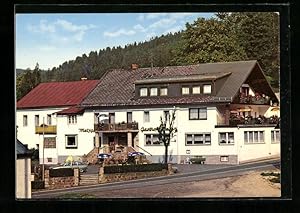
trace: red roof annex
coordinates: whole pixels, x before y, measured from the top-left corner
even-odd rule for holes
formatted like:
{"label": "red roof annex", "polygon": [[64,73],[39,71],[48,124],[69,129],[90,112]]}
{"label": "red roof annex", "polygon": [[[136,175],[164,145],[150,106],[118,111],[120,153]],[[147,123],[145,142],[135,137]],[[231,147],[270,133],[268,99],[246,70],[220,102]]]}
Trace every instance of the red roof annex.
{"label": "red roof annex", "polygon": [[17,102],[17,109],[24,108],[33,108],[48,107],[71,106],[75,105],[80,104],[83,99],[93,90],[100,81],[98,80],[86,80],[82,81],[62,82],[55,82],[41,83],[36,87],[30,91],[30,92]]}

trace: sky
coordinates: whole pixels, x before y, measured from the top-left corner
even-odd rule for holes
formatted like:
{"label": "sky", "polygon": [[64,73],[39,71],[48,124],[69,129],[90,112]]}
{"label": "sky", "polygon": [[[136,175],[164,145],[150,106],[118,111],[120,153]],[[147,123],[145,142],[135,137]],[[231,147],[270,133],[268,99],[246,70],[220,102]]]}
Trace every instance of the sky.
{"label": "sky", "polygon": [[15,19],[15,67],[23,69],[34,69],[37,62],[40,69],[47,70],[58,66],[66,61],[75,60],[77,56],[87,55],[92,51],[98,51],[107,47],[115,47],[119,46],[123,47],[130,43],[147,41],[156,36],[161,36],[162,34],[173,33],[185,29],[186,22],[192,23],[200,17],[209,18],[213,16],[213,13],[103,13],[95,14],[84,13],[80,14],[16,14]]}

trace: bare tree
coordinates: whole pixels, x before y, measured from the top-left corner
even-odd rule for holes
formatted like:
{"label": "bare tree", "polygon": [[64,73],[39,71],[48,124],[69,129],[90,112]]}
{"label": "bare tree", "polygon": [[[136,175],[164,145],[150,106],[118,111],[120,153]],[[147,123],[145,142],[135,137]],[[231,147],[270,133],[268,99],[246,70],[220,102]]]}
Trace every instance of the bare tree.
{"label": "bare tree", "polygon": [[160,120],[160,125],[157,129],[157,130],[159,134],[159,141],[163,143],[165,147],[165,157],[164,161],[166,165],[168,162],[168,147],[170,144],[170,140],[174,137],[176,132],[177,132],[177,128],[175,126],[174,128],[175,116],[175,106],[171,113],[169,113],[165,114],[164,119],[161,115]]}

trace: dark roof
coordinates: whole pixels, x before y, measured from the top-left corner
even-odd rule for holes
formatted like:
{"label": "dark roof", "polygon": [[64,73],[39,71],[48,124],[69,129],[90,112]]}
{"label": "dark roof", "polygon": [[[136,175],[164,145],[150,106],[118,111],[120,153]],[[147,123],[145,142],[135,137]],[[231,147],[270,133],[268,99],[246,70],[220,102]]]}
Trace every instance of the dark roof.
{"label": "dark roof", "polygon": [[30,92],[17,102],[17,109],[24,108],[33,108],[48,107],[71,106],[79,104],[95,87],[99,82],[99,80],[86,80],[82,81],[62,82],[57,82],[41,83],[36,87],[30,91]]}
{"label": "dark roof", "polygon": [[[183,66],[162,67],[144,68],[140,68],[133,70],[126,70],[120,69],[107,72],[98,85],[85,99],[81,104],[82,107],[103,106],[148,105],[196,103],[222,102],[231,102],[234,97],[251,72],[258,63],[254,60],[250,61],[239,61],[233,62],[211,63]],[[172,79],[172,80],[181,78],[185,79],[202,78],[199,76],[209,76],[209,78],[225,78],[225,82],[215,96],[201,95],[197,96],[175,97],[163,97],[135,98],[135,83],[149,83],[153,80],[162,82],[165,80]]]}
{"label": "dark roof", "polygon": [[72,106],[72,107],[56,112],[58,115],[64,115],[79,114],[83,114],[84,112],[84,108],[83,108],[76,106]]}
{"label": "dark roof", "polygon": [[28,146],[26,146],[17,139],[16,142],[16,149],[17,157],[23,157],[27,156],[30,157],[32,153],[30,151],[27,147]]}

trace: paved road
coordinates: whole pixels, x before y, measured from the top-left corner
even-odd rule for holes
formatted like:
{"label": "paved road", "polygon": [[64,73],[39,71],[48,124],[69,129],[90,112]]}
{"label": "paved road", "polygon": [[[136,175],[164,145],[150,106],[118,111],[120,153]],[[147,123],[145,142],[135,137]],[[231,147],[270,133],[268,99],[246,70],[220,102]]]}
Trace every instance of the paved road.
{"label": "paved road", "polygon": [[245,164],[241,165],[229,166],[220,166],[220,168],[214,168],[210,165],[176,165],[179,167],[186,168],[181,171],[186,171],[181,173],[175,174],[171,176],[166,176],[142,179],[123,182],[119,182],[103,184],[99,184],[95,185],[74,187],[65,189],[48,190],[37,192],[32,192],[32,198],[54,198],[63,194],[70,193],[81,193],[96,194],[100,192],[118,193],[118,191],[128,189],[137,189],[147,187],[156,187],[165,186],[169,184],[205,180],[234,176],[244,173],[248,171],[269,169],[273,169],[279,165],[279,160],[273,161],[268,161]]}

